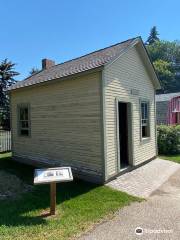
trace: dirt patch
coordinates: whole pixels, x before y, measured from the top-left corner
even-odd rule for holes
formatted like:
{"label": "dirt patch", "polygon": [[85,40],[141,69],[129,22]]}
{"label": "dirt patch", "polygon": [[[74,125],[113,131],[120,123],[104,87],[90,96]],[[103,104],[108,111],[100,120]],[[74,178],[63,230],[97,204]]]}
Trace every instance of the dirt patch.
{"label": "dirt patch", "polygon": [[9,198],[17,198],[21,196],[21,194],[27,192],[32,191],[33,188],[34,187],[26,184],[16,176],[5,171],[0,171],[0,200],[6,199]]}

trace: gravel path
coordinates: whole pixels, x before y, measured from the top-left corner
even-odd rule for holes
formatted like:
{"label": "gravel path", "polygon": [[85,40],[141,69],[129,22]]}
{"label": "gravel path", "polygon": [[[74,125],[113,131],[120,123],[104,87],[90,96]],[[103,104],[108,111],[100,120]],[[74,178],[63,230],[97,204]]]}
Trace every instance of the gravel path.
{"label": "gravel path", "polygon": [[[151,194],[151,195],[147,200],[140,203],[134,203],[120,210],[113,219],[104,223],[97,225],[93,230],[82,236],[79,240],[132,240],[136,239],[151,240],[179,240],[180,238],[180,170],[177,170],[160,188]],[[143,230],[143,234],[139,235],[135,234],[135,229],[140,226]]]}

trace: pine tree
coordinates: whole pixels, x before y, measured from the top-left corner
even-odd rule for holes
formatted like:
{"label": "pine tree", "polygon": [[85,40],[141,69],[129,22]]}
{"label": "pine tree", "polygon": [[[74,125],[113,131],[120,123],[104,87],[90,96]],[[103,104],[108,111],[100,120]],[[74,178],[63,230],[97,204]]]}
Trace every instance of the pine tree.
{"label": "pine tree", "polygon": [[6,90],[9,87],[17,81],[13,78],[18,75],[20,74],[14,70],[14,68],[15,64],[10,61],[9,62],[7,58],[0,63],[0,122],[1,120],[0,125],[6,125],[6,127],[9,127],[9,120],[10,116],[9,111],[9,97]]}
{"label": "pine tree", "polygon": [[151,29],[149,36],[146,42],[147,45],[150,45],[157,41],[159,41],[158,34],[159,36],[156,26],[153,26]]}

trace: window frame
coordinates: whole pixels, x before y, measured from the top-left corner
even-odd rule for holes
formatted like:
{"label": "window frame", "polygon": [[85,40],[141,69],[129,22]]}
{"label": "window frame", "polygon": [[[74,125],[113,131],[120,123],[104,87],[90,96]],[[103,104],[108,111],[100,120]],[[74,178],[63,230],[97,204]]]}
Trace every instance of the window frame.
{"label": "window frame", "polygon": [[[31,117],[30,110],[30,104],[28,103],[20,103],[22,104],[18,104],[17,107],[17,120],[18,132],[18,136],[23,137],[27,137],[27,138],[31,137],[31,122],[30,115]],[[27,108],[28,110],[28,120],[20,120],[20,109],[22,108]],[[20,122],[21,123],[23,121],[28,121],[28,128],[22,128]],[[21,132],[22,129],[26,130],[24,129],[28,130],[28,135],[23,135]]]}
{"label": "window frame", "polygon": [[[150,120],[150,101],[147,99],[140,99],[140,105],[139,103],[140,113],[140,140],[142,141],[150,138],[151,137],[151,133]],[[147,105],[147,118],[145,118],[143,119],[142,116],[142,103],[146,103]],[[147,130],[148,132],[147,136],[142,136],[142,130],[143,124],[143,120],[148,122],[146,126],[147,126]]]}

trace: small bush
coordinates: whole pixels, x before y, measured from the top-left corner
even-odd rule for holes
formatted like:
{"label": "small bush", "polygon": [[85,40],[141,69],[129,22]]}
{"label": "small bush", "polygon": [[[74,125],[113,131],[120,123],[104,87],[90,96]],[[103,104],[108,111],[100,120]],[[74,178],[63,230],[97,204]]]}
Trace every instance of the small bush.
{"label": "small bush", "polygon": [[163,154],[167,155],[178,154],[180,153],[180,125],[174,126],[170,126],[162,125],[157,127],[157,136],[158,150],[159,154]]}

